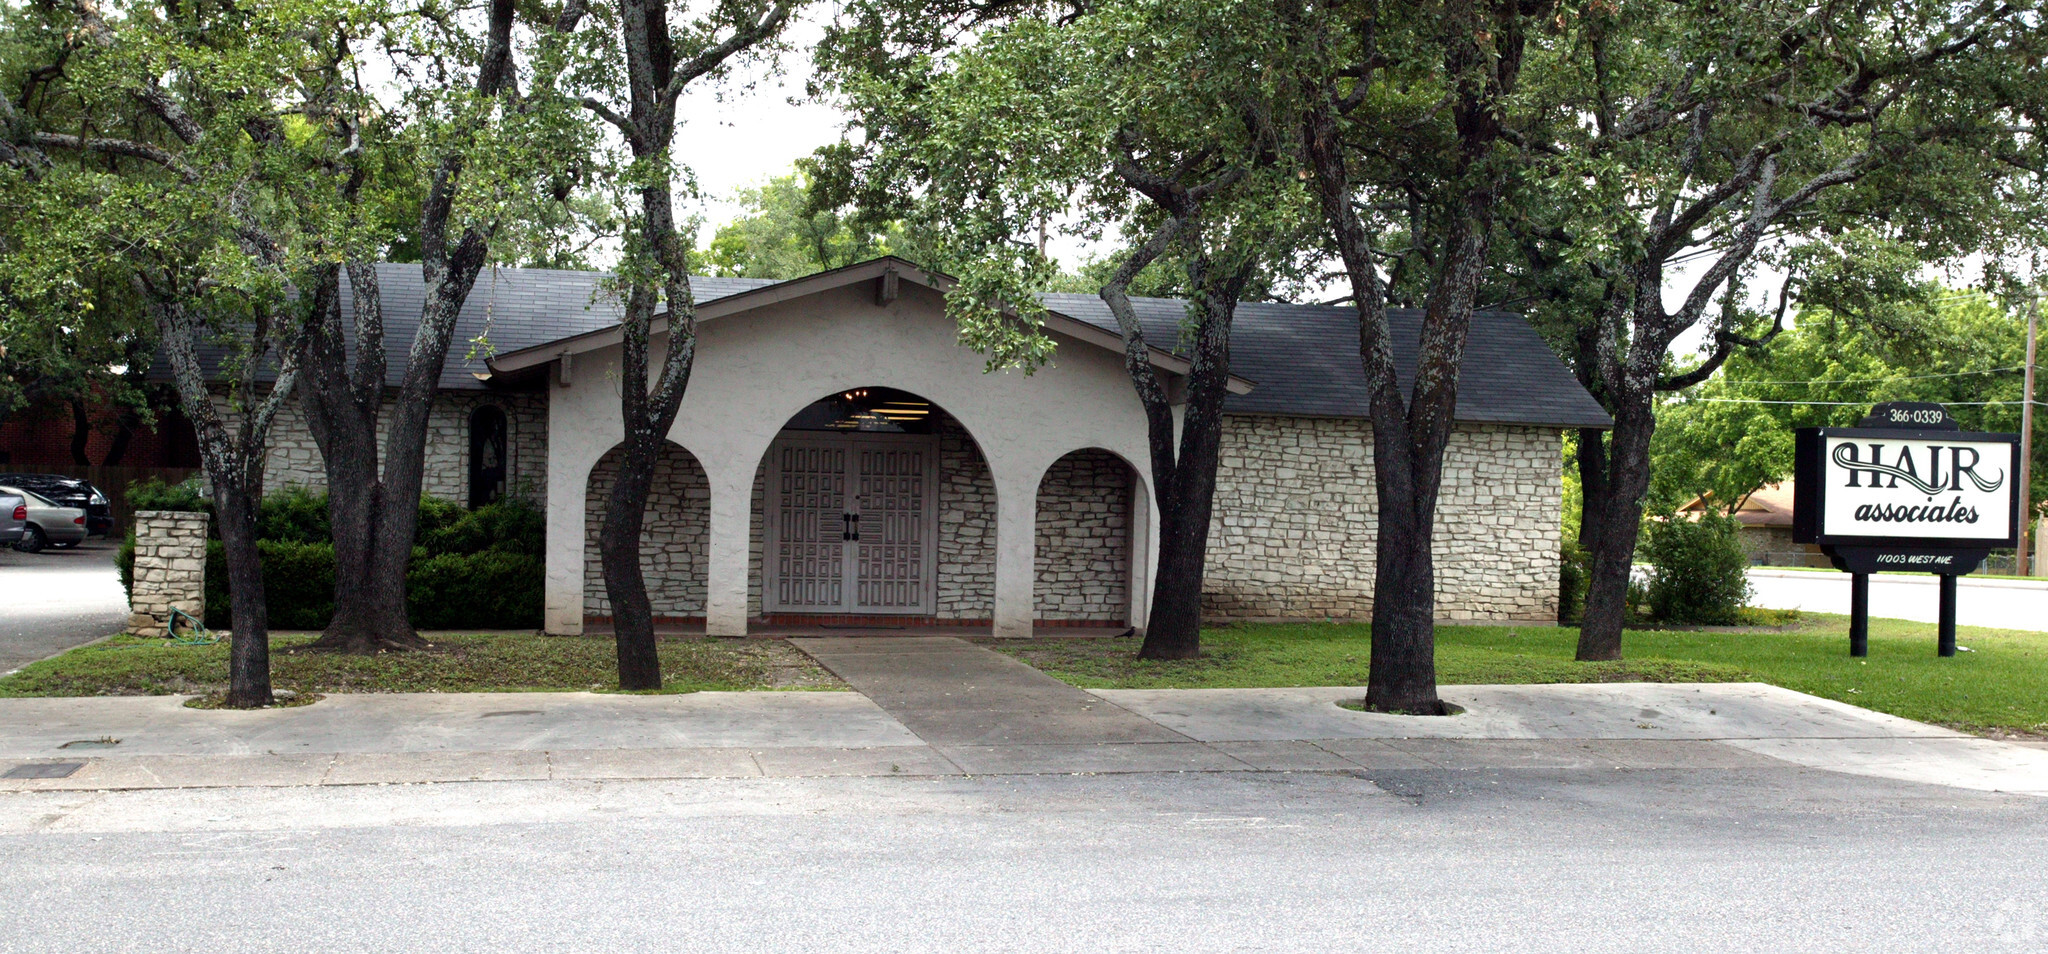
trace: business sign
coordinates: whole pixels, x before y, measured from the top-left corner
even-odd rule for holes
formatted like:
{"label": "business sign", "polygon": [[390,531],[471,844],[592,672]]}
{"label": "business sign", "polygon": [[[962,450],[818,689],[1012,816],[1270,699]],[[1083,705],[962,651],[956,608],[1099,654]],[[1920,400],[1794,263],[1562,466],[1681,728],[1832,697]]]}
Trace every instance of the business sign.
{"label": "business sign", "polygon": [[[2020,527],[2019,448],[2018,435],[1962,432],[1937,405],[1907,405],[1903,411],[1887,405],[1866,421],[1884,422],[1874,426],[1801,429],[1796,438],[1794,539],[1824,546],[1868,546],[1918,549],[2017,547]],[[1919,427],[1885,426],[1896,413],[1939,418]]]}
{"label": "business sign", "polygon": [[1885,570],[1930,572],[1939,575],[1938,656],[1956,655],[1957,580],[1983,563],[1991,549],[2018,546],[2023,495],[2019,435],[1964,432],[1939,404],[1899,402],[1879,405],[1855,428],[1803,428],[1795,433],[1794,542],[1817,544],[1838,569],[1852,574],[1849,639],[1852,658],[1868,655],[1869,574]]}

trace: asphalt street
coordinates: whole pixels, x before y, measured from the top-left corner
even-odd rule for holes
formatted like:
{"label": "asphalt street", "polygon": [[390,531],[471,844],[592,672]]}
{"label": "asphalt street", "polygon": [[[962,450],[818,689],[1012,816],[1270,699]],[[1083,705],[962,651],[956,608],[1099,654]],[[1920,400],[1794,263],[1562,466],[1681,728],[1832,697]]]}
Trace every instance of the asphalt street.
{"label": "asphalt street", "polygon": [[1966,951],[2037,951],[2048,945],[2048,802],[1790,768],[1674,771],[1415,771],[592,782],[512,782],[310,788],[0,794],[0,951],[1020,951]]}
{"label": "asphalt street", "polygon": [[9,547],[0,547],[0,674],[121,630],[128,618],[126,598],[112,560],[119,542],[94,537],[74,549],[48,549],[36,554],[21,553]]}
{"label": "asphalt street", "polygon": [[[1958,583],[1957,619],[1960,624],[2048,632],[2048,580],[2036,581],[1979,579],[1965,576]],[[1748,573],[1753,590],[1752,605],[1768,608],[1847,614],[1850,606],[1850,574],[1835,572],[1815,572],[1758,568]],[[1872,574],[1870,614],[1874,617],[1934,623],[1939,615],[1938,578],[1931,574]]]}

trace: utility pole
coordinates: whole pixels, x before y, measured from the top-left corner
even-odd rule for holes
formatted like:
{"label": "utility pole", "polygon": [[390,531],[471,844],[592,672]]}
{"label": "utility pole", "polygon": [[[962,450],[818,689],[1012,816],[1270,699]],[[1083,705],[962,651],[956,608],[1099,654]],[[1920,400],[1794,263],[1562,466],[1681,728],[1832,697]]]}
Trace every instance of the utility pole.
{"label": "utility pole", "polygon": [[2031,448],[2037,335],[2040,306],[2037,294],[2029,302],[2022,412],[2020,488],[2023,503],[2021,517],[2024,522],[2020,534],[2021,544],[2016,555],[2018,575],[2031,576],[2035,571],[2028,545],[2035,529],[2036,520],[2031,498]]}

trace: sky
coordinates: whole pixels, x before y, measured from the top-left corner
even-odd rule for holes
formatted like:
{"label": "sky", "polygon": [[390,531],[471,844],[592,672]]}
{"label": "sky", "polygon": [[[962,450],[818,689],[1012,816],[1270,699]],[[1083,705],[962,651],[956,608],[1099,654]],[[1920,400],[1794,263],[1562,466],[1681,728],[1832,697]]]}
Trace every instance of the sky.
{"label": "sky", "polygon": [[[779,73],[753,65],[717,92],[695,90],[679,105],[684,123],[678,133],[678,154],[693,170],[703,198],[678,210],[702,215],[705,226],[699,241],[707,245],[717,226],[744,212],[737,200],[737,191],[789,173],[795,161],[842,137],[843,116],[828,104],[804,101],[804,84],[810,73],[806,50],[819,39],[823,30],[815,18],[800,23],[790,32],[791,51],[781,56]],[[1667,307],[1676,309],[1714,258],[1702,255],[1670,270],[1665,291]],[[1069,271],[1105,251],[1099,245],[1054,231],[1047,249]],[[1745,280],[1754,308],[1773,308],[1785,276],[1766,265]],[[1697,327],[1674,343],[1675,354],[1696,353],[1708,340],[1707,330]],[[1981,270],[1981,263],[1966,263],[1952,273],[1927,275],[1953,284],[1971,282]],[[1346,292],[1342,284],[1319,293],[1316,300],[1328,300]]]}
{"label": "sky", "polygon": [[[778,75],[756,67],[742,71],[714,97],[709,89],[692,91],[679,105],[678,157],[693,170],[703,197],[700,202],[679,204],[679,212],[696,211],[706,223],[699,242],[707,245],[717,226],[742,214],[736,192],[791,172],[795,161],[842,137],[843,116],[828,104],[804,101],[804,85],[811,73],[806,51],[822,36],[822,26],[813,18],[794,26],[789,36],[792,51],[782,56]],[[1055,234],[1048,237],[1048,252],[1071,271],[1097,251],[1081,239]],[[751,89],[740,88],[751,80]]]}

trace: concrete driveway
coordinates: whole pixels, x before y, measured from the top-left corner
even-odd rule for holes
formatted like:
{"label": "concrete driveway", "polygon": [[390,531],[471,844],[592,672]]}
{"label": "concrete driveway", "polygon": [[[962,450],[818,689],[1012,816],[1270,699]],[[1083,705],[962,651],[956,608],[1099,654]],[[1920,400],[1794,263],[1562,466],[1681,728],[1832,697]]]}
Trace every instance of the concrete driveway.
{"label": "concrete driveway", "polygon": [[[2048,631],[2048,581],[1976,579],[1965,577],[1959,582],[1957,614],[1959,624],[2033,631]],[[1754,590],[1753,605],[1768,608],[1846,614],[1850,611],[1850,575],[1845,573],[1756,568],[1747,573]],[[1871,578],[1871,616],[1935,623],[1939,601],[1937,577],[1931,574],[1874,574]]]}
{"label": "concrete driveway", "polygon": [[113,560],[119,542],[96,537],[72,549],[47,549],[37,554],[22,553],[9,548],[0,548],[0,673],[11,671],[29,663],[122,630],[128,618],[126,599]]}

